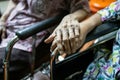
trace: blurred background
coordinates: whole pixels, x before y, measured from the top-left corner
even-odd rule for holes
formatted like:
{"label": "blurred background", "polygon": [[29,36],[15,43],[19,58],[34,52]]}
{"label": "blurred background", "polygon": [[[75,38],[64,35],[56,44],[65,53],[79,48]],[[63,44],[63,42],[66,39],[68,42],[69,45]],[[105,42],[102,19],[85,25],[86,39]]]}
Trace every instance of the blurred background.
{"label": "blurred background", "polygon": [[0,9],[1,13],[3,13],[7,6],[7,4],[9,0],[0,0]]}

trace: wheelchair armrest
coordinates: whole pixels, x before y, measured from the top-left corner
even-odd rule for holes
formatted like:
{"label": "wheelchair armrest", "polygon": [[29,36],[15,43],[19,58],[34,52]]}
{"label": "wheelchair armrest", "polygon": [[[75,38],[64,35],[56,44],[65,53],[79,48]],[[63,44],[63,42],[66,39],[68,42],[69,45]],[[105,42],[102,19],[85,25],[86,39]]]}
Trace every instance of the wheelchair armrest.
{"label": "wheelchair armrest", "polygon": [[[120,23],[117,22],[107,22],[100,25],[100,26],[96,27],[93,31],[90,32],[87,36],[85,41],[85,43],[95,39],[94,40],[97,39],[97,38],[102,37],[100,39],[104,39],[104,37],[109,37],[109,36],[105,36],[107,34],[111,35],[111,34],[114,35],[117,31],[119,29],[120,26]],[[77,54],[76,53],[67,58],[65,58],[65,61],[71,61],[67,59],[71,59],[73,56],[78,56],[80,54],[78,51]],[[61,61],[60,63],[62,63]],[[110,33],[112,33],[110,34]],[[80,56],[82,56],[80,55]],[[102,36],[103,36],[103,37]],[[82,54],[82,53],[81,54]]]}
{"label": "wheelchair armrest", "polygon": [[69,13],[67,11],[63,11],[57,15],[53,17],[51,17],[47,19],[32,25],[33,26],[29,26],[26,28],[17,32],[16,31],[16,35],[8,44],[5,51],[5,55],[4,62],[8,62],[10,58],[12,48],[17,41],[19,40],[23,40],[29,37],[34,35],[39,32],[48,28],[55,24],[56,24],[61,21],[62,18],[67,14]]}
{"label": "wheelchair armrest", "polygon": [[39,32],[43,30],[47,29],[53,25],[55,25],[55,24],[60,22],[63,17],[67,14],[69,13],[66,11],[64,11],[62,12],[56,16],[49,18],[45,20],[44,20],[32,25],[32,26],[26,28],[17,32],[16,33],[17,37],[22,40],[23,40],[33,35],[34,35]]}
{"label": "wheelchair armrest", "polygon": [[108,22],[104,23],[97,27],[87,35],[85,43],[86,42],[87,42],[95,39],[102,36],[111,32],[119,29],[120,25],[120,23],[118,22]]}
{"label": "wheelchair armrest", "polygon": [[4,72],[4,76],[5,80],[9,79],[8,78],[9,63],[12,49],[15,43],[19,40],[23,40],[31,36],[36,34],[37,33],[50,27],[55,24],[59,23],[63,17],[67,14],[69,13],[66,11],[62,11],[61,13],[56,16],[52,17],[37,23],[32,25],[33,26],[29,26],[26,28],[17,32],[16,31],[16,36],[9,42],[5,50],[5,54],[3,62]]}

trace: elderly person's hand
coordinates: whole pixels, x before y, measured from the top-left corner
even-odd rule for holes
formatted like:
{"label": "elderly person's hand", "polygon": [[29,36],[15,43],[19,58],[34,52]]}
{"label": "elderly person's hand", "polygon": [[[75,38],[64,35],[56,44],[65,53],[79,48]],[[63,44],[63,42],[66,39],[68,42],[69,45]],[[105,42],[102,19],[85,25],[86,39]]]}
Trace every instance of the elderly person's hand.
{"label": "elderly person's hand", "polygon": [[70,53],[75,53],[78,48],[80,48],[80,47],[83,43],[85,39],[87,33],[86,32],[82,26],[80,26],[80,22],[79,24],[78,20],[69,20],[68,18],[67,22],[64,22],[64,24],[60,24],[54,31],[52,35],[54,35],[55,38],[54,39],[51,47],[51,51],[53,54],[51,55],[57,55],[55,54],[60,53],[62,55],[66,54],[67,55],[72,54]]}
{"label": "elderly person's hand", "polygon": [[54,54],[58,53],[62,54],[61,55],[65,53],[66,54],[68,55],[72,53],[75,53],[78,48],[80,48],[80,47],[83,43],[85,39],[86,35],[86,34],[83,28],[81,26],[80,28],[80,23],[76,20],[75,20],[71,21],[71,22],[66,24],[66,27],[60,28],[62,29],[57,29],[55,32],[56,37],[55,38],[52,44],[51,49],[51,50]]}
{"label": "elderly person's hand", "polygon": [[79,22],[83,20],[87,17],[88,13],[84,10],[79,10],[74,13],[68,15],[63,18],[61,22],[53,32],[45,41],[45,43],[49,43],[52,42],[51,51],[53,53],[52,56],[53,54],[56,55],[58,53],[62,54],[61,55],[65,53],[67,54],[67,55],[75,52],[78,48],[79,47],[81,46],[84,41],[85,37],[86,36],[83,36],[81,29]]}

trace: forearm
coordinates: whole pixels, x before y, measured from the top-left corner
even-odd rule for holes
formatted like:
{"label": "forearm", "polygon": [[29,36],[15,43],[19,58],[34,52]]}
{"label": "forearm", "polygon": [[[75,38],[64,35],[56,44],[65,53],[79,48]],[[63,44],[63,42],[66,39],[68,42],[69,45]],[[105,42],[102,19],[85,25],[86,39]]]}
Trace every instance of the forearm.
{"label": "forearm", "polygon": [[120,12],[119,14],[120,9],[119,4],[120,6],[120,1],[119,0],[117,1],[112,3],[107,7],[99,11],[94,15],[81,23],[80,25],[86,25],[84,26],[83,26],[85,30],[85,31],[89,32],[93,29],[99,25],[103,22],[108,21],[113,21],[120,20],[120,16],[119,18]]}
{"label": "forearm", "polygon": [[80,27],[84,29],[84,31],[88,33],[96,27],[102,23],[101,16],[101,15],[97,13],[87,19],[80,23]]}
{"label": "forearm", "polygon": [[82,9],[79,9],[81,10],[77,10],[76,12],[70,14],[72,17],[73,15],[73,18],[79,21],[81,21],[85,19],[87,16],[88,18],[88,12],[86,10]]}
{"label": "forearm", "polygon": [[67,15],[62,19],[61,24],[65,24],[67,21],[67,23],[72,21],[73,20],[77,20],[79,22],[83,20],[87,17],[88,17],[88,12],[83,9],[79,9],[81,10],[78,10],[74,12]]}
{"label": "forearm", "polygon": [[5,22],[7,19],[12,10],[14,9],[17,3],[16,3],[11,0],[10,0],[8,4],[8,6],[4,13],[2,15],[0,19],[0,21]]}

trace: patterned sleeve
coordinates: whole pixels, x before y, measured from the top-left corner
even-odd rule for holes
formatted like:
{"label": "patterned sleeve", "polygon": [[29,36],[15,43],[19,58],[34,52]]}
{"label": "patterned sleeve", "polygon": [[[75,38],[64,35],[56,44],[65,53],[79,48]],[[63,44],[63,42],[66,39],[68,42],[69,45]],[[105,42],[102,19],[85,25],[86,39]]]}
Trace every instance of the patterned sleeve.
{"label": "patterned sleeve", "polygon": [[90,12],[88,1],[89,0],[68,0],[68,1],[70,12],[73,12],[79,9],[84,9],[88,12]]}
{"label": "patterned sleeve", "polygon": [[101,15],[101,19],[103,22],[108,21],[113,21],[120,20],[120,0],[117,1],[112,3],[107,7],[97,12],[97,13]]}

